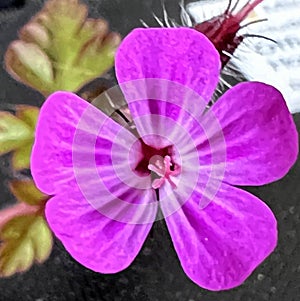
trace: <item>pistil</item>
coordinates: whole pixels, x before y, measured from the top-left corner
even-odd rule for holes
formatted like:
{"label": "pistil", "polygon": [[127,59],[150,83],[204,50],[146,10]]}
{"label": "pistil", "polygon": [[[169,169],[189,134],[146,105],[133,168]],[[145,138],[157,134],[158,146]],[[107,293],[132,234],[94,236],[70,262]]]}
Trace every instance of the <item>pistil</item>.
{"label": "pistil", "polygon": [[174,182],[173,177],[177,176],[180,172],[180,168],[174,168],[176,167],[172,164],[171,157],[169,156],[162,157],[158,156],[155,160],[153,164],[151,162],[148,166],[148,169],[153,172],[161,178],[159,178],[155,179],[152,184],[152,188],[155,189],[161,188],[163,184],[167,181],[168,181],[173,189],[177,187],[175,183]]}

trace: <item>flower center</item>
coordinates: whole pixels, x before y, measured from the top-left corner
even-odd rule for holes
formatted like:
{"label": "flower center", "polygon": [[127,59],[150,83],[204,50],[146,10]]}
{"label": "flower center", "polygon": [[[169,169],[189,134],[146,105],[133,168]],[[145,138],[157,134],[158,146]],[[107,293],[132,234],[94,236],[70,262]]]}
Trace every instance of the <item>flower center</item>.
{"label": "flower center", "polygon": [[[139,141],[139,151],[138,161],[134,158],[135,154],[135,149],[133,146],[133,151],[131,154],[133,157],[133,165],[130,166],[134,172],[141,177],[148,177],[150,174],[152,178],[152,188],[155,189],[161,188],[163,184],[168,183],[171,185],[172,189],[176,188],[178,183],[175,177],[180,174],[181,168],[175,160],[176,156],[176,151],[173,145],[163,146],[165,147],[159,148],[153,147],[144,143],[144,142],[141,138]],[[165,145],[168,143],[162,143]]]}
{"label": "flower center", "polygon": [[158,156],[154,156],[150,161],[148,167],[149,170],[155,173],[155,175],[159,177],[153,180],[152,187],[153,189],[157,189],[161,187],[167,180],[174,190],[177,186],[174,181],[174,177],[176,177],[180,172],[180,168],[175,166],[171,161],[171,157],[168,155],[164,157]]}

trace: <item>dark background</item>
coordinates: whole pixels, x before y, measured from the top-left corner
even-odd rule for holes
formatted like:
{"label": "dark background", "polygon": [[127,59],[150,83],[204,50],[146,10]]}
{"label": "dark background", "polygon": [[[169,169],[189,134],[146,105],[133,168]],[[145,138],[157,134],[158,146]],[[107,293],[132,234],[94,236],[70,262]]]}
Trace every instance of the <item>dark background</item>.
{"label": "dark background", "polygon": [[[300,167],[300,159],[284,179],[275,183],[261,187],[246,188],[251,192],[266,202],[274,212],[278,220],[279,238],[277,249],[263,264],[258,267],[242,286],[230,291],[220,292],[210,292],[200,288],[191,282],[184,273],[181,268],[163,220],[156,223],[142,250],[130,267],[123,272],[113,275],[101,275],[86,269],[71,258],[60,243],[56,240],[53,252],[49,260],[44,265],[36,265],[28,272],[5,279],[0,279],[0,301],[33,301],[103,300],[116,301],[180,301],[259,301],[263,300],[282,301],[293,301],[300,300],[300,258],[299,254],[300,240],[300,187],[299,183]],[[11,41],[17,38],[17,30],[27,22],[42,6],[45,1],[41,0],[27,0],[24,5],[14,8],[0,10],[0,109],[11,109],[11,105],[22,103],[40,106],[44,100],[40,94],[26,87],[12,79],[5,71],[3,67],[3,56],[8,45]],[[112,29],[119,32],[124,36],[133,28],[141,26],[139,19],[143,19],[150,25],[156,25],[152,17],[152,12],[161,14],[161,0],[92,0],[84,2],[89,3],[90,17],[103,17],[109,21]],[[7,182],[12,176],[8,160],[9,156],[0,158],[0,208],[14,202],[13,196],[9,192],[7,188]],[[166,6],[171,16],[178,20],[179,8],[177,0],[166,0]],[[293,115],[299,131],[300,129],[300,115]],[[11,0],[0,0],[0,6],[5,4]]]}

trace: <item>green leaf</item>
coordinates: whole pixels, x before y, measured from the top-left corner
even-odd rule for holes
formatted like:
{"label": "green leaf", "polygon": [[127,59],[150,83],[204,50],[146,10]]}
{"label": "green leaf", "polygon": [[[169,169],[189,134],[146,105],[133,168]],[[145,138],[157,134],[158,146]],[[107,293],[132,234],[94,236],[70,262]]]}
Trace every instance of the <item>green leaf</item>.
{"label": "green leaf", "polygon": [[51,62],[47,55],[36,45],[31,43],[27,43],[23,41],[19,40],[11,43],[7,51],[6,55],[6,59],[7,67],[12,76],[30,86],[30,85],[34,88],[41,91],[42,93],[46,93],[49,85],[51,85],[54,79],[53,71]]}
{"label": "green leaf", "polygon": [[32,143],[29,143],[25,145],[20,147],[12,153],[12,166],[14,170],[20,170],[29,168],[30,164],[30,160],[32,148]]}
{"label": "green leaf", "polygon": [[32,147],[34,140],[34,134],[37,121],[39,113],[39,108],[33,106],[21,105],[16,105],[16,117],[10,113],[6,112],[0,112],[0,156],[11,151],[14,151],[12,155],[12,165],[15,170],[20,170],[24,169],[29,168],[30,164],[30,159]]}
{"label": "green leaf", "polygon": [[49,196],[43,193],[38,189],[32,179],[26,179],[24,180],[14,180],[9,183],[9,186],[11,191],[18,201],[28,203],[26,204],[33,205],[41,205],[41,203],[46,201],[49,197]]}
{"label": "green leaf", "polygon": [[[24,145],[15,150],[12,155],[12,165],[14,170],[20,170],[24,169],[29,168],[30,164],[30,158],[34,139],[30,139],[30,141]],[[32,130],[33,131],[35,131],[35,129],[39,113],[39,108],[31,106],[23,105],[17,105],[16,108],[16,117],[18,118],[28,125]]]}
{"label": "green leaf", "polygon": [[32,130],[28,125],[18,118],[10,113],[6,112],[0,112],[0,155],[2,155],[23,146],[31,140],[33,140],[33,136],[34,134]]}
{"label": "green leaf", "polygon": [[18,272],[22,272],[27,270],[36,262],[43,263],[49,256],[52,248],[53,242],[52,234],[44,218],[44,217],[34,214],[28,215],[18,216],[12,219],[1,229],[0,238],[2,242],[0,250],[0,276],[4,277],[8,277]]}
{"label": "green leaf", "polygon": [[35,130],[35,129],[39,114],[39,108],[37,107],[25,105],[17,105],[16,108],[16,117],[18,118],[27,124],[31,129]]}
{"label": "green leaf", "polygon": [[49,0],[41,11],[27,24],[21,30],[19,36],[20,40],[13,42],[9,47],[5,56],[5,63],[7,71],[16,79],[40,91],[42,94],[47,95],[57,90],[78,91],[83,85],[101,75],[113,66],[115,51],[120,42],[120,38],[118,34],[114,33],[109,33],[107,23],[101,19],[86,19],[87,11],[87,7],[76,0]]}

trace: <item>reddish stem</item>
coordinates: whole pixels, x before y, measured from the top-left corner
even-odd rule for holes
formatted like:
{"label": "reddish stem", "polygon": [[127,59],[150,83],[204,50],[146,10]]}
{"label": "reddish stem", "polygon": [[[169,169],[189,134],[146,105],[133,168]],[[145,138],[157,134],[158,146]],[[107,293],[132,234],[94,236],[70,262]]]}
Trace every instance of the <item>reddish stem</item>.
{"label": "reddish stem", "polygon": [[249,3],[250,1],[244,5],[241,9],[236,15],[238,18],[239,22],[242,22],[253,10],[257,5],[264,1],[265,0],[255,0],[253,3]]}

